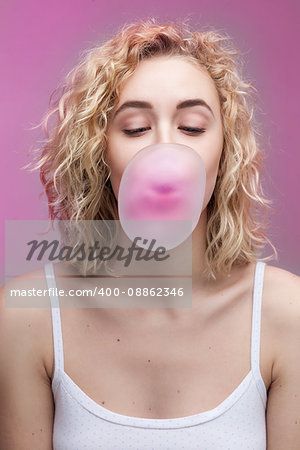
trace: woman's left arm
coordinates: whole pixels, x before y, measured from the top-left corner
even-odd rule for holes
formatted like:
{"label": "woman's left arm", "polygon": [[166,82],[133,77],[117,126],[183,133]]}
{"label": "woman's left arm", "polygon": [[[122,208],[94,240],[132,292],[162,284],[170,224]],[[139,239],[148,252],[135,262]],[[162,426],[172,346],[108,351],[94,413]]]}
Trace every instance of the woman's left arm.
{"label": "woman's left arm", "polygon": [[271,311],[272,330],[272,334],[274,338],[274,346],[276,358],[273,365],[272,374],[272,382],[268,390],[268,396],[266,416],[267,428],[267,450],[300,450],[300,277],[281,269],[276,271],[276,279],[273,284],[271,301],[272,305]]}

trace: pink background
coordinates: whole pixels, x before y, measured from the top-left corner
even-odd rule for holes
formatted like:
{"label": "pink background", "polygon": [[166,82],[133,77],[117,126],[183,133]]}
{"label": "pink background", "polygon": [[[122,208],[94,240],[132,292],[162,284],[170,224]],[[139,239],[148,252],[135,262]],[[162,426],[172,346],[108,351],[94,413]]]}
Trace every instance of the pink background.
{"label": "pink background", "polygon": [[[9,219],[47,219],[46,197],[40,198],[41,186],[38,173],[32,173],[20,169],[29,159],[28,152],[42,137],[41,131],[28,129],[40,121],[47,107],[50,94],[64,76],[78,61],[80,51],[108,39],[123,24],[151,16],[164,21],[189,18],[192,25],[200,29],[202,25],[215,27],[230,34],[244,55],[244,74],[253,81],[260,94],[257,116],[261,124],[267,158],[263,179],[263,186],[266,194],[273,199],[275,211],[270,217],[270,228],[267,234],[278,250],[280,260],[269,263],[300,275],[300,234],[299,227],[300,211],[298,198],[300,181],[299,172],[300,154],[299,143],[299,57],[300,51],[299,28],[300,7],[297,0],[254,0],[247,2],[236,0],[153,0],[147,4],[139,0],[132,0],[126,3],[119,0],[54,0],[50,1],[32,0],[2,0],[0,5],[1,81],[0,85],[2,111],[1,124],[2,154],[1,195],[1,267],[4,259],[4,220]],[[265,254],[269,254],[272,250],[267,246]]]}

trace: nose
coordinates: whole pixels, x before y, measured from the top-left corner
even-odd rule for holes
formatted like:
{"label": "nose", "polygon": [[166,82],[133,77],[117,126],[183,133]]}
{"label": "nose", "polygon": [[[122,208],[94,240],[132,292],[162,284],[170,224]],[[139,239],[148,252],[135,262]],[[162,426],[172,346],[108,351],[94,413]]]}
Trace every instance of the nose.
{"label": "nose", "polygon": [[157,130],[154,136],[154,140],[153,144],[166,143],[176,143],[176,139],[174,135],[174,131],[172,131],[171,126],[170,126],[166,124],[161,124],[157,129]]}

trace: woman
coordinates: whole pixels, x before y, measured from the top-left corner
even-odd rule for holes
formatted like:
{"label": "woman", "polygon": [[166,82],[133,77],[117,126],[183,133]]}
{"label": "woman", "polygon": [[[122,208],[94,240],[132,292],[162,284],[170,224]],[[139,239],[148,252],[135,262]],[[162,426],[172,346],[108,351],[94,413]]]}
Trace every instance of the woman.
{"label": "woman", "polygon": [[[246,102],[251,86],[241,80],[234,62],[235,53],[227,38],[215,32],[192,32],[184,25],[161,25],[149,20],[125,27],[113,38],[100,47],[91,50],[68,77],[63,90],[50,114],[57,113],[57,122],[49,136],[38,164],[49,201],[50,217],[59,219],[118,220],[118,193],[121,177],[131,158],[142,148],[155,143],[180,143],[192,148],[203,158],[207,176],[202,215],[193,233],[193,308],[129,308],[12,310],[1,308],[1,342],[7,342],[1,349],[1,448],[10,449],[213,449],[297,449],[300,445],[299,277],[258,260],[255,253],[267,239],[250,206],[266,208],[267,201],[260,193],[259,169],[263,163],[252,126],[252,110]],[[59,278],[61,268],[47,265],[44,286],[54,287]],[[51,306],[57,306],[58,298],[51,295]]]}

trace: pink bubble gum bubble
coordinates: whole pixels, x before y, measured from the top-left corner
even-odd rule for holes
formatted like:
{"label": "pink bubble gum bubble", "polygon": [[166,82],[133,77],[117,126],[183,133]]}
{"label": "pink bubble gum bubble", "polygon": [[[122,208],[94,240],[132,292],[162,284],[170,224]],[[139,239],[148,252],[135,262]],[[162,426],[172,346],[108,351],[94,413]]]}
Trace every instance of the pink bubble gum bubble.
{"label": "pink bubble gum bubble", "polygon": [[203,161],[199,154],[187,145],[166,143],[147,146],[139,151],[130,161],[124,171],[120,184],[118,196],[118,206],[120,223],[124,231],[132,242],[137,236],[149,241],[144,246],[141,240],[137,242],[138,246],[148,248],[151,240],[155,239],[154,252],[157,247],[162,246],[169,250],[184,242],[190,235],[198,223],[202,211],[206,182],[206,173]]}

